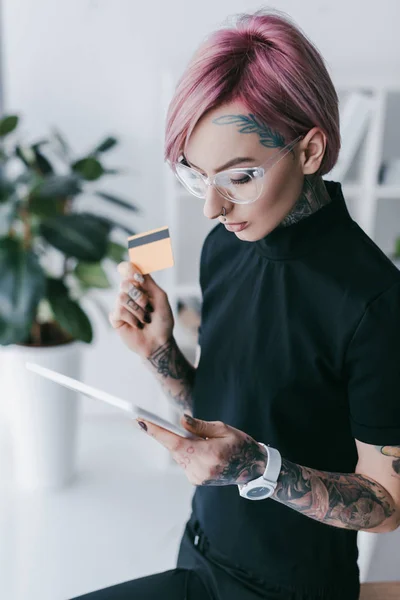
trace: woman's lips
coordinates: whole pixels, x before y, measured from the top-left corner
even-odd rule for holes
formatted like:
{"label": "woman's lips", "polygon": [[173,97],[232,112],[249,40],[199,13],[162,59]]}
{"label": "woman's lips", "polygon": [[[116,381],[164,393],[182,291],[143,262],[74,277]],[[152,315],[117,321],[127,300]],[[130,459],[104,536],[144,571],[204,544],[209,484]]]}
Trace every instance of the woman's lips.
{"label": "woman's lips", "polygon": [[233,232],[237,232],[241,231],[247,226],[248,222],[241,222],[243,223],[235,224],[225,224],[226,229],[229,231]]}

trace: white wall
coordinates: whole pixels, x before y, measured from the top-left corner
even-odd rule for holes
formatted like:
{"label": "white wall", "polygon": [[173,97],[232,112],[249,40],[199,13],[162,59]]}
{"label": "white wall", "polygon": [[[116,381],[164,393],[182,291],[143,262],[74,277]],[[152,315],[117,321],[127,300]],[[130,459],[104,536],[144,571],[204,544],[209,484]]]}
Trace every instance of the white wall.
{"label": "white wall", "polygon": [[[145,211],[144,218],[131,220],[138,231],[166,225],[161,178],[154,175],[154,165],[161,168],[163,123],[159,107],[159,74],[163,66],[172,66],[179,73],[203,37],[222,22],[228,15],[265,6],[261,3],[230,0],[191,2],[184,0],[155,0],[141,3],[134,0],[69,0],[65,2],[50,0],[3,0],[4,93],[6,110],[20,112],[23,117],[23,130],[29,139],[44,135],[54,123],[65,133],[78,153],[83,153],[106,133],[116,134],[121,140],[121,147],[110,156],[110,162],[131,169],[130,175],[110,179],[103,187],[118,192],[140,204]],[[376,75],[398,78],[400,71],[400,37],[397,32],[400,21],[400,3],[396,0],[381,0],[378,4],[362,0],[309,0],[305,2],[286,0],[271,5],[289,13],[322,52],[333,78]],[[108,329],[98,315],[93,314],[97,327],[97,339],[86,351],[84,379],[113,393],[136,399],[149,408],[158,402],[157,386],[134,355],[125,350],[118,337]],[[387,219],[400,221],[398,206],[393,206]],[[86,410],[90,412],[107,410],[86,400]],[[386,573],[374,571],[374,579]],[[112,303],[113,293],[104,296]],[[392,149],[398,148],[398,135]],[[380,562],[387,563],[382,552]]]}

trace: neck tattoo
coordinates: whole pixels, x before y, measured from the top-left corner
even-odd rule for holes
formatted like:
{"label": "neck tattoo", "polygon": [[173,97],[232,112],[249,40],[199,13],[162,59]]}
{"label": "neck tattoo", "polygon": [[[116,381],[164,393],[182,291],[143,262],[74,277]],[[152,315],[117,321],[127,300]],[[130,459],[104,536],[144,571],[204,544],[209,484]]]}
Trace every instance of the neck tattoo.
{"label": "neck tattoo", "polygon": [[305,175],[304,180],[303,188],[300,196],[288,214],[284,218],[279,225],[279,227],[286,227],[292,225],[309,216],[331,202],[331,198],[328,193],[323,180],[322,177],[313,175]]}

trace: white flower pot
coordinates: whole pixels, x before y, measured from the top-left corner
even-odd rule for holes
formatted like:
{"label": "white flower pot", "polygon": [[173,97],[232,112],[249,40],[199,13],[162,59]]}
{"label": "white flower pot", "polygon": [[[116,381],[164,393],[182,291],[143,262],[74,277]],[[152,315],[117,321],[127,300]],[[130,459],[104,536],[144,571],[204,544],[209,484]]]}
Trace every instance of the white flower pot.
{"label": "white flower pot", "polygon": [[35,347],[12,345],[7,347],[6,362],[7,393],[9,394],[9,421],[13,451],[15,481],[20,488],[32,490],[59,489],[71,482],[75,473],[78,415],[80,396],[75,392],[42,377],[26,368],[25,362],[30,361],[79,379],[81,371],[81,350],[82,342],[74,341],[69,343],[51,346]]}

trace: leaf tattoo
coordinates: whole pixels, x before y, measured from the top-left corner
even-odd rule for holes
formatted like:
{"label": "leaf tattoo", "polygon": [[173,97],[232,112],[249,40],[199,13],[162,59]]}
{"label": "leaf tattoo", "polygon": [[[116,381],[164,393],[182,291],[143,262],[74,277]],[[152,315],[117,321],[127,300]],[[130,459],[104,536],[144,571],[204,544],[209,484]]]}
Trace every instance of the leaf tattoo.
{"label": "leaf tattoo", "polygon": [[267,126],[259,122],[253,114],[249,114],[248,116],[244,115],[225,115],[215,118],[212,122],[218,125],[225,125],[236,124],[240,126],[239,131],[241,133],[257,133],[259,136],[261,144],[266,147],[273,148],[285,146],[285,141],[283,136],[278,132],[274,131]]}

